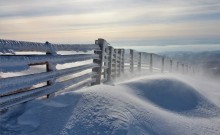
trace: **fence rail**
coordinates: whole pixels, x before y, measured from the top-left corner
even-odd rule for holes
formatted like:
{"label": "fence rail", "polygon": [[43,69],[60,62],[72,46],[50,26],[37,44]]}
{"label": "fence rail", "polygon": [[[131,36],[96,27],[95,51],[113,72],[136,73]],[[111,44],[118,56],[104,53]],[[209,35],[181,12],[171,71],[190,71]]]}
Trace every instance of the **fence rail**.
{"label": "fence rail", "polygon": [[[13,73],[18,73],[30,69],[30,67],[38,65],[45,65],[45,70],[44,72],[8,77],[4,77],[0,78],[0,110],[3,110],[15,105],[22,103],[44,96],[50,97],[54,95],[54,93],[65,89],[66,88],[77,84],[76,88],[87,86],[97,85],[101,83],[106,83],[110,82],[123,74],[130,73],[137,71],[159,72],[163,73],[167,72],[194,73],[195,69],[194,67],[172,59],[155,54],[143,52],[138,52],[131,49],[118,49],[114,48],[103,39],[97,39],[94,44],[52,44],[48,42],[44,43],[27,42],[10,40],[0,40],[0,74]],[[92,60],[92,63],[74,66],[69,68],[57,69],[57,65],[69,63],[84,62],[88,60]],[[68,55],[57,53],[61,51],[70,51]],[[28,52],[41,52],[41,54],[25,54]],[[59,80],[61,77],[70,76],[69,78]],[[80,74],[77,76],[71,76],[71,75],[78,73]],[[17,54],[17,52],[23,52],[24,54]],[[81,54],[71,52],[81,52]],[[85,73],[86,70],[90,70]]]}

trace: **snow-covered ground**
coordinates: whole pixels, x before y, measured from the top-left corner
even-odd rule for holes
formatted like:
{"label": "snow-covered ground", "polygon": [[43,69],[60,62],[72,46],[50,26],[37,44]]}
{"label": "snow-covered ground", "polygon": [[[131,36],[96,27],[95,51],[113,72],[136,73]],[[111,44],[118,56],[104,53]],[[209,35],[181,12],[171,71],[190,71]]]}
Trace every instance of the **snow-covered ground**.
{"label": "snow-covered ground", "polygon": [[167,75],[150,75],[109,85],[100,85],[82,89],[72,92],[64,93],[49,100],[34,100],[25,104],[16,107],[3,114],[0,115],[0,134],[3,135],[22,134],[41,135],[58,135],[56,134],[66,135],[150,135],[220,135],[220,84],[200,78],[177,75]]}

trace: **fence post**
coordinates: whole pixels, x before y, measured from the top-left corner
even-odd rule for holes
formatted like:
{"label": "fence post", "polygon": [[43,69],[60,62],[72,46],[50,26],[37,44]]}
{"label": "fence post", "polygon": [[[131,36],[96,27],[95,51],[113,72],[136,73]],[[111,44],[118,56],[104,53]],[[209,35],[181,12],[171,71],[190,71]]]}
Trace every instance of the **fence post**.
{"label": "fence post", "polygon": [[[58,70],[56,68],[56,64],[54,64],[48,61],[46,64],[46,72],[50,72]],[[56,83],[56,79],[54,78],[50,79],[52,80],[47,81],[47,86],[50,86],[55,84]],[[51,53],[52,52],[46,52],[46,55],[49,56],[56,55],[56,53],[55,52]],[[47,94],[47,98],[49,98],[54,97],[55,93],[49,93],[51,94]],[[48,41],[45,43],[46,45],[50,44]]]}
{"label": "fence post", "polygon": [[161,73],[164,73],[164,67],[165,57],[162,57],[162,62],[161,69]]}
{"label": "fence post", "polygon": [[193,65],[192,70],[193,74],[195,74],[195,69]]}
{"label": "fence post", "polygon": [[177,62],[177,67],[176,68],[178,69],[176,69],[178,73],[179,69],[179,62]]}
{"label": "fence post", "polygon": [[151,52],[150,57],[150,62],[149,69],[151,73],[153,70],[153,54]]}
{"label": "fence post", "polygon": [[115,57],[115,63],[114,67],[115,65],[114,77],[117,78],[118,70],[117,72],[118,68],[117,65],[118,67],[118,49],[114,49]]}
{"label": "fence post", "polygon": [[116,56],[115,49],[113,47],[112,54],[112,68],[114,68],[114,70],[112,72],[112,77],[115,78],[116,74],[115,63],[116,65]]}
{"label": "fence post", "polygon": [[99,39],[94,42],[96,43],[94,44],[99,45],[101,51],[96,51],[95,49],[94,53],[99,55],[99,59],[95,59],[94,58],[93,63],[99,64],[101,66],[92,69],[92,72],[94,72],[98,74],[92,78],[95,78],[96,80],[97,81],[91,84],[92,85],[96,85],[101,83],[102,75],[102,71],[104,63],[105,56],[105,52],[107,47],[107,42],[103,39]]}
{"label": "fence post", "polygon": [[186,74],[188,74],[189,67],[190,66],[186,65]]}
{"label": "fence post", "polygon": [[108,46],[109,52],[109,60],[107,61],[109,61],[108,65],[107,76],[107,82],[110,82],[112,78],[112,66],[113,54],[114,48],[112,46]]}
{"label": "fence post", "polygon": [[190,66],[190,73],[193,73],[192,68],[192,66]]}
{"label": "fence post", "polygon": [[130,49],[130,72],[133,72],[134,70],[134,50]]}
{"label": "fence post", "polygon": [[108,44],[107,41],[105,46],[104,44],[104,51],[103,56],[105,57],[103,57],[104,71],[103,83],[107,82],[108,78],[108,74],[109,62],[109,53]]}
{"label": "fence post", "polygon": [[139,54],[138,63],[138,71],[141,71],[141,65],[142,53],[141,52],[137,53]]}
{"label": "fence post", "polygon": [[173,61],[171,59],[170,62],[170,74],[172,71]]}
{"label": "fence post", "polygon": [[182,72],[184,75],[184,64],[182,64]]}
{"label": "fence post", "polygon": [[188,72],[191,73],[191,67],[192,66],[188,65]]}
{"label": "fence post", "polygon": [[125,60],[125,49],[122,49],[122,73],[124,73]]}
{"label": "fence post", "polygon": [[190,73],[192,73],[192,66],[190,64],[189,69]]}
{"label": "fence post", "polygon": [[119,60],[119,69],[118,76],[122,75],[121,74],[122,68],[122,49],[118,49],[118,53],[120,57]]}

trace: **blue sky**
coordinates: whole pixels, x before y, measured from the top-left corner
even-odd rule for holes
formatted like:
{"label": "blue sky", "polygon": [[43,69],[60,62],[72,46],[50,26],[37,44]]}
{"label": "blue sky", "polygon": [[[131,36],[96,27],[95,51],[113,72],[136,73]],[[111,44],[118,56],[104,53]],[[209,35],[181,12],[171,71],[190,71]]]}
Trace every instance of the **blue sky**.
{"label": "blue sky", "polygon": [[[99,38],[103,38],[117,47],[126,46],[140,49],[155,46],[155,48],[161,47],[164,48],[168,46],[176,46],[172,49],[182,48],[185,47],[185,50],[189,50],[195,46],[198,48],[197,51],[210,50],[220,50],[220,46],[216,45],[220,43],[220,0],[145,0],[61,0],[49,0],[45,1],[41,0],[0,0],[0,38],[43,42],[47,41],[59,43],[90,43]],[[204,46],[198,47],[202,44]]]}

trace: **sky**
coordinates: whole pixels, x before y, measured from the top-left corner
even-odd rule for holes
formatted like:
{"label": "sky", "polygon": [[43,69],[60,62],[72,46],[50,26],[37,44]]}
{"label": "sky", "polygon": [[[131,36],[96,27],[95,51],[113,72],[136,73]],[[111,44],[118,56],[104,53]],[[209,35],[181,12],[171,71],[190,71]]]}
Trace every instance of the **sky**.
{"label": "sky", "polygon": [[8,39],[43,42],[48,41],[54,43],[94,43],[95,40],[99,38],[104,38],[112,45],[116,47],[131,47],[140,50],[144,49],[146,50],[151,49],[152,53],[159,50],[172,50],[195,51],[220,50],[220,0],[61,0],[7,0],[0,0],[0,38],[4,39]]}

